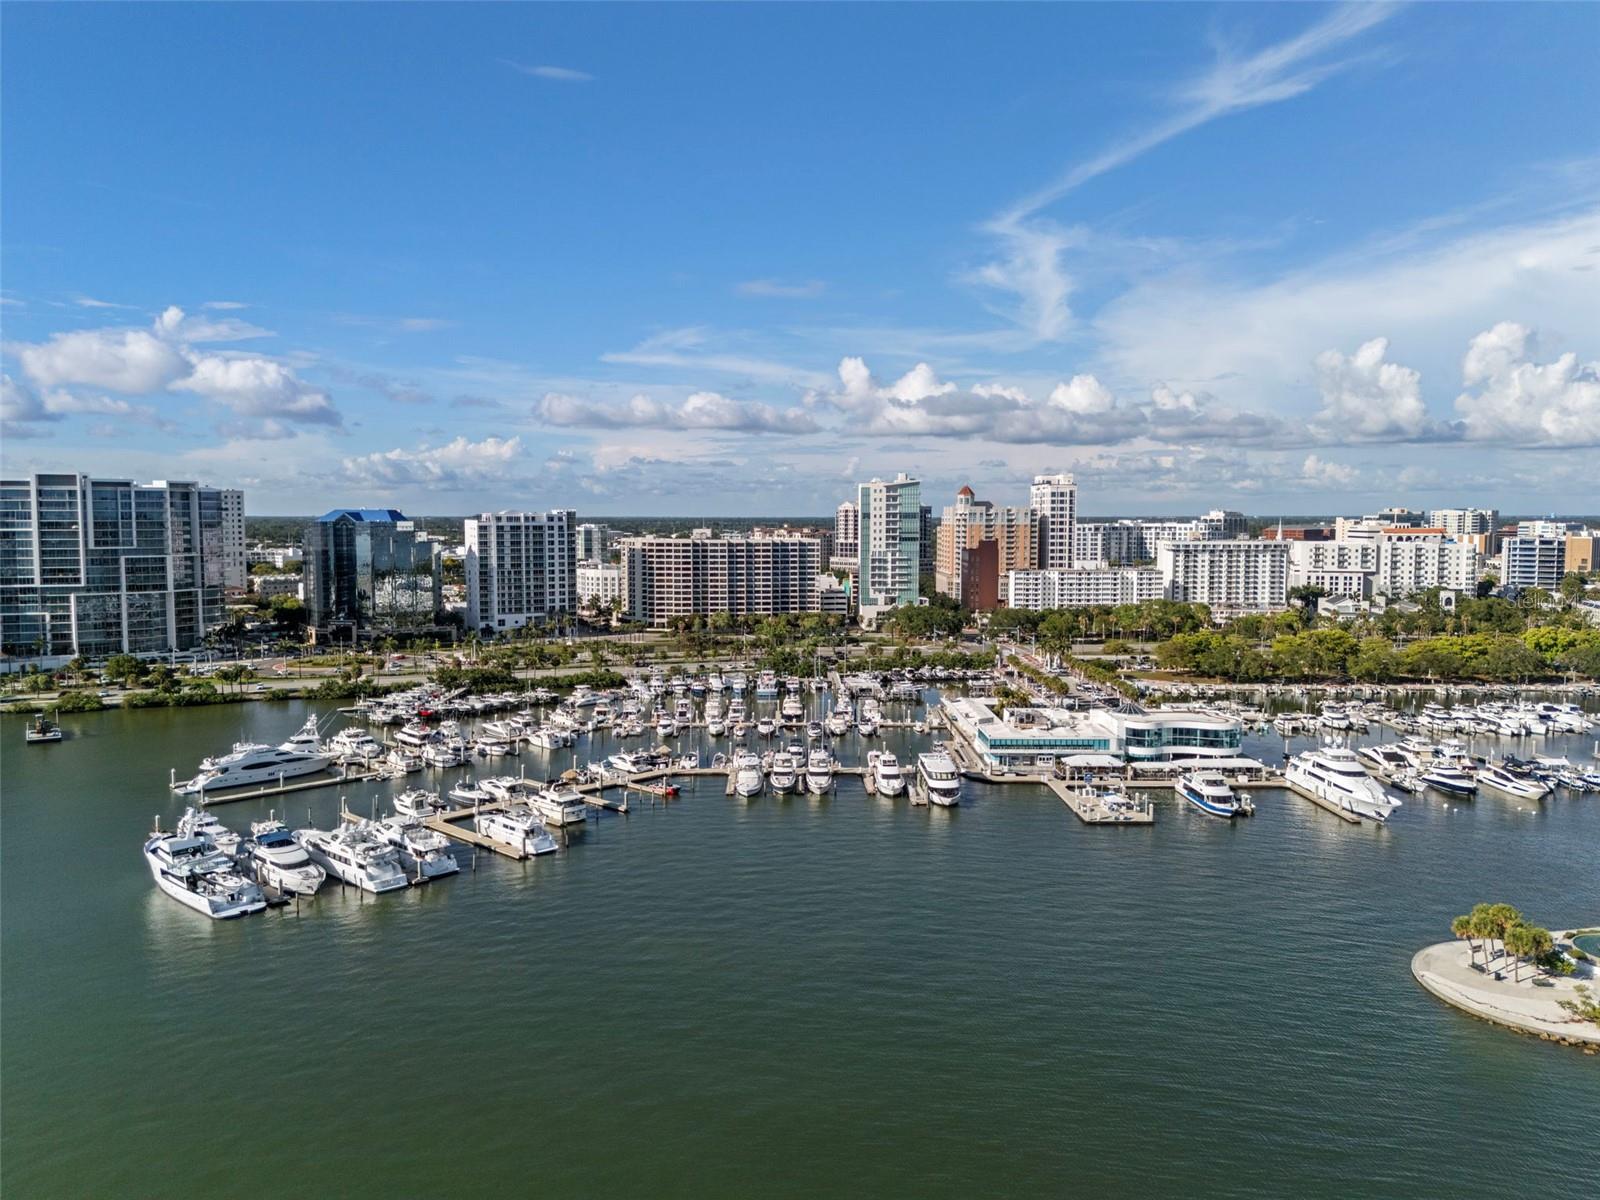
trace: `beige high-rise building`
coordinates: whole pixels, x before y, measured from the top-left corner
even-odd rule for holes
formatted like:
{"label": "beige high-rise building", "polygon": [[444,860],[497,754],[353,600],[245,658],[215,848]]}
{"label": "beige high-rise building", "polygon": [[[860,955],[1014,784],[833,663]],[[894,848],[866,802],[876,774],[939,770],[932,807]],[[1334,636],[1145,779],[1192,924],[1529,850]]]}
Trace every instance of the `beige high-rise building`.
{"label": "beige high-rise building", "polygon": [[1035,563],[1034,514],[1028,508],[997,506],[991,502],[977,500],[971,488],[962,486],[953,505],[945,508],[937,531],[934,569],[936,589],[971,609],[992,609],[1005,601],[1002,582],[1009,571],[1027,569]]}

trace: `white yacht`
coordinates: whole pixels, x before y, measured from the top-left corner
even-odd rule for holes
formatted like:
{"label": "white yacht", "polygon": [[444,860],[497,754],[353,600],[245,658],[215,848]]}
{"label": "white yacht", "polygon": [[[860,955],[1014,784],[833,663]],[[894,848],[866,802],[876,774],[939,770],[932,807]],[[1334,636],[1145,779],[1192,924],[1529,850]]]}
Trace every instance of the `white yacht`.
{"label": "white yacht", "polygon": [[830,714],[824,720],[824,728],[829,735],[835,737],[840,737],[846,734],[854,723],[854,714],[847,700],[842,699]]}
{"label": "white yacht", "polygon": [[780,709],[781,720],[784,725],[793,727],[802,724],[805,716],[803,703],[797,693],[791,691],[782,701]]}
{"label": "white yacht", "polygon": [[464,765],[465,759],[462,748],[453,741],[434,741],[423,747],[421,752],[425,765],[436,768],[449,768]]}
{"label": "white yacht", "polygon": [[283,822],[269,816],[267,820],[252,822],[251,827],[251,840],[246,847],[245,856],[253,866],[258,879],[284,893],[303,895],[313,895],[326,879],[326,871],[311,860],[306,850],[293,836]]}
{"label": "white yacht", "polygon": [[806,790],[813,794],[824,794],[832,788],[834,781],[834,761],[830,752],[823,748],[812,749],[808,757],[805,778]]}
{"label": "white yacht", "polygon": [[1365,773],[1355,753],[1344,747],[1325,747],[1304,752],[1290,759],[1285,772],[1285,781],[1290,788],[1323,801],[1352,814],[1383,822],[1402,802],[1388,794],[1382,786]]}
{"label": "white yacht", "polygon": [[381,762],[393,775],[402,775],[421,771],[425,764],[421,754],[414,750],[397,746],[389,751]]}
{"label": "white yacht", "polygon": [[770,717],[764,716],[757,721],[756,726],[756,731],[759,736],[766,738],[771,738],[776,734],[777,728],[776,722]]}
{"label": "white yacht", "polygon": [[219,850],[231,857],[236,855],[243,839],[239,833],[224,826],[215,815],[203,809],[188,807],[178,821],[175,832],[181,837],[203,837],[214,843]]}
{"label": "white yacht", "polygon": [[905,790],[906,782],[902,769],[895,755],[889,751],[877,752],[876,761],[870,764],[877,794],[890,797],[897,796]]}
{"label": "white yacht", "polygon": [[929,803],[943,807],[951,807],[959,804],[961,791],[960,775],[950,755],[942,749],[936,749],[918,755],[917,766],[919,788],[925,793]]}
{"label": "white yacht", "polygon": [[187,837],[157,829],[144,842],[144,854],[157,886],[168,895],[189,907],[214,919],[227,919],[261,911],[266,907],[265,897],[258,885],[237,873],[231,860],[205,836]]}
{"label": "white yacht", "polygon": [[41,712],[25,728],[25,743],[30,744],[46,744],[61,741],[64,735],[60,727],[49,720]]}
{"label": "white yacht", "polygon": [[1535,778],[1514,774],[1502,767],[1490,765],[1478,771],[1477,782],[1481,786],[1518,799],[1541,800],[1552,790],[1549,784]]}
{"label": "white yacht", "polygon": [[358,758],[364,760],[378,759],[384,755],[386,749],[366,730],[352,726],[340,731],[328,740],[327,749],[333,756],[341,758]]}
{"label": "white yacht", "polygon": [[787,794],[796,790],[799,782],[798,765],[794,756],[786,751],[774,753],[768,775],[768,780],[775,794]]}
{"label": "white yacht", "polygon": [[418,818],[396,815],[371,824],[371,830],[381,840],[396,850],[402,865],[413,880],[426,881],[459,872],[460,866],[450,851],[448,838],[424,824]]}
{"label": "white yacht", "polygon": [[876,716],[869,712],[864,711],[857,719],[857,730],[862,737],[869,738],[874,737],[878,730],[878,720]]}
{"label": "white yacht", "polygon": [[313,715],[294,736],[276,747],[253,743],[236,743],[229,754],[204,759],[196,776],[188,781],[172,783],[172,790],[180,794],[197,794],[209,791],[289,779],[325,770],[331,761],[316,735],[317,719]]}
{"label": "white yacht", "polygon": [[409,880],[394,850],[360,825],[348,823],[341,828],[331,831],[310,828],[297,830],[294,835],[314,862],[334,877],[373,893],[402,889],[409,885]]}
{"label": "white yacht", "polygon": [[764,781],[759,758],[752,752],[743,752],[736,757],[734,765],[734,790],[737,795],[743,797],[751,797],[760,793],[764,785]]}
{"label": "white yacht", "polygon": [[547,824],[560,827],[583,825],[588,819],[589,807],[582,794],[575,789],[565,785],[553,785],[542,790],[533,792],[528,799],[529,806],[542,817]]}
{"label": "white yacht", "polygon": [[1220,772],[1196,771],[1181,775],[1176,786],[1177,793],[1195,808],[1208,815],[1232,819],[1245,811],[1239,799]]}
{"label": "white yacht", "polygon": [[449,798],[461,805],[469,805],[473,806],[491,802],[495,799],[485,788],[476,783],[468,782],[463,782],[451,788],[448,794]]}
{"label": "white yacht", "polygon": [[558,842],[545,826],[543,817],[527,805],[514,805],[504,811],[479,813],[474,818],[475,830],[484,837],[511,847],[529,857],[559,850]]}
{"label": "white yacht", "polygon": [[1382,779],[1389,779],[1402,772],[1416,768],[1412,757],[1393,746],[1381,744],[1376,744],[1363,747],[1357,752],[1359,760],[1368,771]]}

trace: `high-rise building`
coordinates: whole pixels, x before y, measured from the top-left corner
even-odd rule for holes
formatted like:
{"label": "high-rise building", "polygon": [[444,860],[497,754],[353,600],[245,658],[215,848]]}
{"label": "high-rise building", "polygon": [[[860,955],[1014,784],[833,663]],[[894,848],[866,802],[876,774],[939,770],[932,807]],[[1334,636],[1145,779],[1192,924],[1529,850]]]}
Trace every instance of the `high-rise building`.
{"label": "high-rise building", "polygon": [[1432,509],[1427,515],[1426,525],[1443,529],[1448,537],[1459,540],[1469,536],[1493,534],[1499,527],[1499,514],[1497,510],[1478,508]]}
{"label": "high-rise building", "polygon": [[1164,578],[1168,599],[1206,604],[1219,611],[1265,611],[1287,607],[1289,544],[1281,540],[1234,540],[1166,541],[1157,548],[1157,566]]}
{"label": "high-rise building", "polygon": [[1029,508],[997,506],[991,502],[977,500],[970,486],[959,489],[954,504],[945,508],[937,530],[933,567],[936,589],[972,610],[992,609],[1004,601],[1003,579],[1006,573],[1032,566],[1034,525]]}
{"label": "high-rise building", "polygon": [[396,509],[334,509],[309,524],[304,535],[305,604],[310,625],[324,631],[340,625],[356,631],[429,627],[435,623],[442,608],[442,595],[439,546]]}
{"label": "high-rise building", "polygon": [[1035,475],[1030,491],[1030,505],[1036,525],[1037,565],[1044,569],[1063,569],[1073,567],[1074,531],[1076,520],[1076,486],[1071,474]]}
{"label": "high-rise building", "polygon": [[1557,588],[1565,572],[1566,538],[1549,536],[1527,536],[1521,534],[1504,539],[1502,546],[1503,575],[1502,584],[1521,588],[1536,587],[1551,590]]}
{"label": "high-rise building", "polygon": [[1131,604],[1163,597],[1165,590],[1164,578],[1158,569],[1146,567],[1098,567],[1088,568],[1013,570],[1005,576],[1005,601],[1008,607],[1034,610]]}
{"label": "high-rise building", "polygon": [[207,632],[222,621],[223,492],[191,482],[161,481],[146,485],[69,473],[48,473],[0,481],[0,641],[6,654],[101,657],[115,653],[154,653],[194,649],[202,644]]}
{"label": "high-rise building", "polygon": [[1244,514],[1238,511],[1214,509],[1200,516],[1196,522],[1204,531],[1206,537],[1229,539],[1247,536],[1249,527],[1248,520]]}
{"label": "high-rise building", "polygon": [[845,501],[839,505],[836,511],[833,543],[831,556],[840,560],[849,560],[853,568],[859,558],[860,514],[857,504],[852,501]]}
{"label": "high-rise building", "polygon": [[877,479],[859,485],[857,503],[859,518],[858,582],[858,611],[868,624],[888,609],[918,601],[921,568],[922,516],[920,482],[900,472],[891,482]]}
{"label": "high-rise building", "polygon": [[610,528],[604,524],[584,523],[576,525],[574,533],[574,546],[575,562],[606,562]]}
{"label": "high-rise building", "polygon": [[220,531],[221,551],[218,562],[220,586],[232,590],[244,590],[249,582],[244,516],[244,493],[238,489],[220,489],[222,519]]}
{"label": "high-rise building", "polygon": [[1565,539],[1565,544],[1563,569],[1564,573],[1590,574],[1600,570],[1600,542],[1600,535],[1591,533],[1582,535],[1572,534]]}
{"label": "high-rise building", "polygon": [[590,561],[578,563],[576,569],[576,597],[581,604],[603,606],[614,600],[620,601],[622,594],[622,568],[620,564]]}
{"label": "high-rise building", "polygon": [[661,628],[676,618],[721,613],[738,615],[816,612],[820,610],[818,576],[823,567],[821,538],[798,536],[717,537],[707,528],[688,538],[657,536],[626,538],[620,543],[621,593],[626,617]]}
{"label": "high-rise building", "polygon": [[924,504],[919,508],[919,573],[924,575],[932,572],[936,548],[938,522],[934,519],[932,506]]}
{"label": "high-rise building", "polygon": [[466,546],[467,628],[495,632],[517,628],[575,612],[578,601],[575,552],[575,511],[554,510],[547,512],[506,511],[483,514],[464,523]]}

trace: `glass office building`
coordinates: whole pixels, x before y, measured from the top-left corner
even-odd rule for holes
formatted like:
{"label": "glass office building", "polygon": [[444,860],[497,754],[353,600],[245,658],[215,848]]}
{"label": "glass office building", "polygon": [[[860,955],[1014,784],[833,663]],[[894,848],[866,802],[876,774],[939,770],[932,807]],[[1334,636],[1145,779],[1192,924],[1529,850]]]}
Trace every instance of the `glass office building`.
{"label": "glass office building", "polygon": [[396,509],[334,509],[307,526],[304,549],[305,595],[309,623],[322,630],[342,626],[363,630],[420,628],[436,625],[442,608],[441,561],[438,546]]}

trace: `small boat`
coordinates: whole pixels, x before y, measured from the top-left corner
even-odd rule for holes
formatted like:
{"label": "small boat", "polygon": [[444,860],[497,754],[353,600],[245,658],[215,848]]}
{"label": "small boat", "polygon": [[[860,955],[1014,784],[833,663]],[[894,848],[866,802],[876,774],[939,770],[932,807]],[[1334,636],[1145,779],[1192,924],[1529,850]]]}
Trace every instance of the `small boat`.
{"label": "small boat", "polygon": [[775,794],[787,794],[795,791],[799,783],[798,764],[794,756],[785,751],[774,753],[768,775],[768,780]]}
{"label": "small boat", "polygon": [[1179,795],[1200,811],[1216,817],[1232,818],[1241,814],[1241,807],[1237,797],[1223,776],[1218,772],[1197,771],[1182,775],[1178,781],[1176,789]]}
{"label": "small boat", "polygon": [[744,752],[737,757],[733,768],[734,774],[734,789],[736,794],[743,797],[751,797],[760,793],[764,785],[764,781],[759,758],[754,753]]}
{"label": "small boat", "polygon": [[63,732],[60,727],[47,719],[41,712],[28,725],[25,731],[25,742],[29,744],[43,744],[61,741],[63,737]]}
{"label": "small boat", "polygon": [[873,775],[875,790],[878,795],[890,797],[897,796],[905,790],[906,782],[903,772],[895,755],[887,751],[877,752],[876,760],[870,765]]}
{"label": "small boat", "polygon": [[756,728],[757,734],[765,738],[770,738],[775,735],[777,728],[776,722],[770,717],[762,717],[757,721]]}
{"label": "small boat", "polygon": [[823,748],[818,748],[811,751],[808,757],[805,778],[806,790],[813,794],[824,794],[834,786],[834,761],[829,751]]}
{"label": "small boat", "polygon": [[815,721],[810,721],[806,727],[806,735],[809,740],[814,741],[819,740],[823,737],[824,731],[823,725],[819,722]]}

